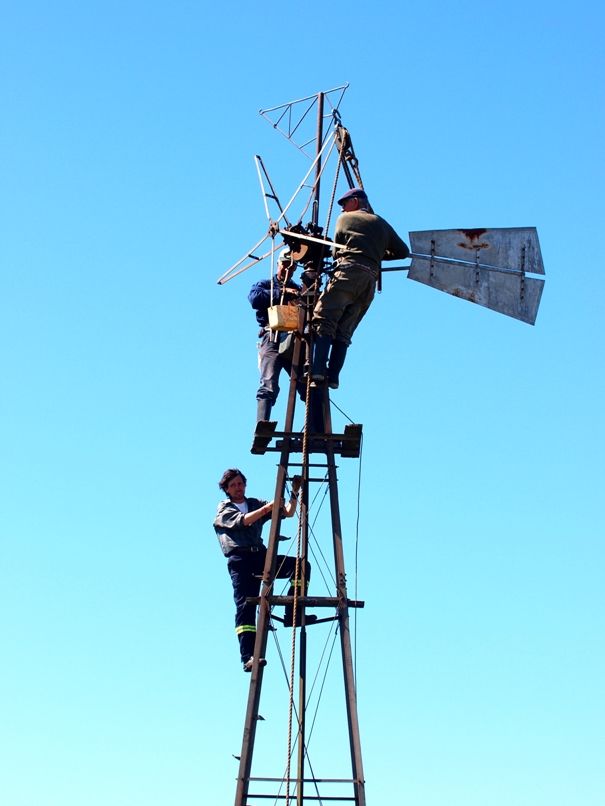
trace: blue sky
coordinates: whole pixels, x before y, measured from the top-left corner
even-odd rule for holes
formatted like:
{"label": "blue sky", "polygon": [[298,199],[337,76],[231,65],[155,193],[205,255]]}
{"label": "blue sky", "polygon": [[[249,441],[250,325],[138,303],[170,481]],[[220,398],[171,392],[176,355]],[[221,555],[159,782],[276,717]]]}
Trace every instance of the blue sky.
{"label": "blue sky", "polygon": [[[372,203],[400,232],[453,227],[537,226],[547,280],[535,328],[390,274],[355,337],[335,402],[348,418],[364,424],[364,458],[340,463],[340,491],[350,588],[367,603],[355,622],[360,720],[368,803],[431,806],[597,806],[605,801],[602,750],[605,721],[603,627],[603,284],[599,245],[603,222],[603,10],[595,4],[526,3],[320,4],[97,3],[23,2],[2,4],[0,32],[1,145],[0,332],[0,462],[1,788],[6,806],[221,806],[233,801],[247,690],[234,639],[230,583],[211,526],[224,467],[244,468],[252,495],[272,497],[276,460],[248,453],[255,419],[256,327],[245,297],[261,266],[220,288],[215,281],[267,227],[252,156],[260,153],[284,196],[301,180],[307,161],[258,115],[258,110],[349,82],[342,108]],[[325,777],[349,772],[338,664],[333,666],[310,752]],[[258,748],[259,773],[285,760],[283,684],[276,652],[265,675]],[[319,519],[317,542],[329,550],[329,535]]]}

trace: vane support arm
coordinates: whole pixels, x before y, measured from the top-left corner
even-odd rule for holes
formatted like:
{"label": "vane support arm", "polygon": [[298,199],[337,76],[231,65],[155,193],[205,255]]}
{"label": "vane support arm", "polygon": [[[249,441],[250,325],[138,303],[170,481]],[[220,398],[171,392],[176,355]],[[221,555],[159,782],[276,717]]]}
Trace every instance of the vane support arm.
{"label": "vane support arm", "polygon": [[[260,155],[255,155],[254,159],[261,188],[267,219],[271,222],[271,216],[268,208],[267,199],[272,199],[276,204],[282,217],[288,226],[290,225],[277,195],[277,193],[273,185]],[[269,194],[265,187],[265,180],[271,192]]]}
{"label": "vane support arm", "polygon": [[[440,264],[449,265],[455,267],[475,267],[489,271],[498,272],[522,276],[526,274],[523,270],[489,265],[489,264],[478,263],[474,261],[467,261],[435,255],[434,256],[415,253],[410,253],[409,257],[412,258],[426,259],[430,260],[432,256],[434,261]],[[381,272],[400,271],[408,271],[412,266],[392,266],[387,267],[383,266]]]}

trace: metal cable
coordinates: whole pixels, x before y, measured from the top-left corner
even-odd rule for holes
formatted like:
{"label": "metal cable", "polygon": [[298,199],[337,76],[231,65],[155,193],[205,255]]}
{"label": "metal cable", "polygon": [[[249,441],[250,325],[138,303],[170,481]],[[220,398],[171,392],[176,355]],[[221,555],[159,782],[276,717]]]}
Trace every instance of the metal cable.
{"label": "metal cable", "polygon": [[[307,702],[311,700],[320,675],[321,667],[325,666],[315,707],[308,739],[305,743],[304,751],[306,760],[309,766],[312,778],[316,778],[308,748],[317,718],[329,669],[331,664],[338,633],[338,623],[335,621],[334,630],[327,635],[318,663],[317,669],[312,683]],[[278,639],[274,632],[274,640],[280,659],[285,682],[289,686],[289,681],[284,659]],[[284,774],[275,801],[275,805],[284,785],[287,785],[290,776],[288,768]],[[316,781],[314,781],[314,787],[320,804],[322,800]],[[298,712],[294,704],[293,709],[295,719],[299,720]],[[291,752],[295,750],[298,739],[295,739]]]}
{"label": "metal cable", "polygon": [[[358,566],[359,544],[359,529],[361,498],[361,486],[363,461],[363,434],[360,443],[359,470],[358,474],[357,497],[357,506],[355,536],[354,589],[354,598],[358,600],[358,587],[359,573]],[[354,675],[357,681],[357,643],[358,617],[357,608],[355,608],[353,633]],[[350,423],[354,422],[338,405],[331,400],[331,405],[335,407]]]}

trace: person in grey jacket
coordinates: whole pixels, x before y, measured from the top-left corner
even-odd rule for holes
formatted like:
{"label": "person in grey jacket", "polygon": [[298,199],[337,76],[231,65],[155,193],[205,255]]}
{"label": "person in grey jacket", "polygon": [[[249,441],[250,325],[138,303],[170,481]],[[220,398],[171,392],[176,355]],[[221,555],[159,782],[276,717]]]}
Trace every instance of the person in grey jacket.
{"label": "person in grey jacket", "polygon": [[[224,472],[218,486],[227,494],[227,499],[219,503],[213,525],[222,551],[227,558],[227,566],[233,586],[233,594],[236,607],[235,624],[244,671],[250,672],[252,668],[254,646],[256,635],[256,605],[247,603],[247,598],[258,597],[260,592],[260,578],[264,571],[266,548],[262,540],[262,526],[272,518],[275,502],[245,496],[247,479],[238,468],[230,468]],[[296,558],[278,554],[276,564],[276,578],[291,579],[289,595],[294,595],[295,586],[300,584],[303,577],[308,585],[310,577],[310,564],[306,562],[304,578],[300,567],[298,581],[296,577]],[[290,518],[296,513],[298,494],[301,483],[299,475],[292,478],[292,493],[288,503],[280,502],[281,517]],[[286,606],[283,623],[287,627],[293,626],[293,606]],[[307,615],[304,623],[309,624],[317,620],[317,616]]]}

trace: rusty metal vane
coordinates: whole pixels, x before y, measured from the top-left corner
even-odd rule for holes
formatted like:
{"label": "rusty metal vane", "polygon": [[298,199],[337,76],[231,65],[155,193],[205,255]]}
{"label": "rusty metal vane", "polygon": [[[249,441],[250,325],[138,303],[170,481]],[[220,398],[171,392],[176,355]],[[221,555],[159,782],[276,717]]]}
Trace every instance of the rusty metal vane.
{"label": "rusty metal vane", "polygon": [[527,273],[545,275],[536,227],[518,227],[517,228],[459,229],[410,232],[412,263],[408,271],[408,279],[415,280],[452,295],[483,306],[533,325],[536,319],[545,280],[527,276]]}

